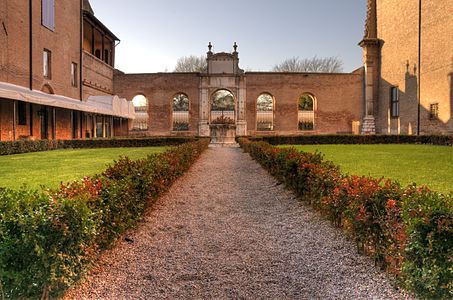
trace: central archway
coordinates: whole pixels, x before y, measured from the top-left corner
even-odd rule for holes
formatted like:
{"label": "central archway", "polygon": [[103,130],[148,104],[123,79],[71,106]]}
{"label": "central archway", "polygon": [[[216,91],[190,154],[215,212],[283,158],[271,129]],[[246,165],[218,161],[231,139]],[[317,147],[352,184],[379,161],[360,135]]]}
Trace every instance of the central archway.
{"label": "central archway", "polygon": [[211,97],[211,124],[235,124],[235,99],[233,94],[231,91],[224,89],[220,89],[213,93]]}
{"label": "central archway", "polygon": [[219,89],[213,93],[211,97],[210,122],[211,144],[234,144],[235,142],[236,125],[235,124],[235,98],[232,92],[228,90],[224,89]]}

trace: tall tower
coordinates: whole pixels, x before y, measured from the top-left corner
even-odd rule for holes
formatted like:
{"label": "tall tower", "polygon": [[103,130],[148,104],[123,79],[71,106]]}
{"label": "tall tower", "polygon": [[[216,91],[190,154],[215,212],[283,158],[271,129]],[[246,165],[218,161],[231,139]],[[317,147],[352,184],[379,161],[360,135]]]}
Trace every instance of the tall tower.
{"label": "tall tower", "polygon": [[365,80],[365,93],[364,91],[365,99],[365,113],[362,125],[362,134],[375,134],[376,130],[375,113],[378,109],[377,105],[379,94],[378,87],[379,83],[380,63],[380,54],[383,41],[378,39],[377,30],[377,9],[376,0],[368,0],[368,6],[364,37],[362,41],[358,44],[363,48],[363,60],[365,72],[364,76]]}

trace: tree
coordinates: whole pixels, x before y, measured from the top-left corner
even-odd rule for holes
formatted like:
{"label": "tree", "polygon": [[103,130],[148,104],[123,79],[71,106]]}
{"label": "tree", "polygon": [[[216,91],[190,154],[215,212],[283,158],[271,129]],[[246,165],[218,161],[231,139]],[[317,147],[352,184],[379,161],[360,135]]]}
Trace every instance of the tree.
{"label": "tree", "polygon": [[179,94],[175,96],[173,100],[173,111],[189,111],[189,100],[186,94]]}
{"label": "tree", "polygon": [[185,56],[178,59],[174,72],[205,72],[207,69],[207,62],[205,57],[203,56],[198,57],[193,55],[189,56]]}
{"label": "tree", "polygon": [[212,100],[212,110],[215,111],[234,111],[234,97],[232,93],[226,90],[219,90],[213,95]]}
{"label": "tree", "polygon": [[314,57],[301,59],[299,57],[295,57],[287,59],[273,68],[273,72],[305,72],[328,73],[337,73],[343,71],[343,63],[341,59],[337,57],[331,57],[319,58],[315,56]]}

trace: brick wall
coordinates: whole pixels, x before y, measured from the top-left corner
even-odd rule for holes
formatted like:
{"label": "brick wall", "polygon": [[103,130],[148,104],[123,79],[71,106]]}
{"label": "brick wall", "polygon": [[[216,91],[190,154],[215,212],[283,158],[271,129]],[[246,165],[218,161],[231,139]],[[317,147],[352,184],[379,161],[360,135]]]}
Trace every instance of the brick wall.
{"label": "brick wall", "polygon": [[280,73],[247,73],[246,77],[247,83],[247,123],[249,134],[256,134],[256,101],[261,93],[269,93],[275,98],[274,125],[274,132],[278,134],[298,134],[298,101],[300,96],[305,93],[312,94],[316,99],[315,122],[315,133],[325,134],[343,132],[352,132],[352,121],[360,121],[363,114],[363,78],[361,73],[347,74],[302,74]]}
{"label": "brick wall", "polygon": [[[147,98],[148,102],[149,128],[147,135],[169,135],[182,134],[195,135],[198,133],[199,111],[199,89],[200,77],[195,73],[168,73],[146,74],[124,74],[116,73],[114,77],[114,93],[131,101],[136,95],[141,94]],[[172,132],[172,105],[173,97],[178,93],[183,93],[187,95],[190,101],[189,132]]]}
{"label": "brick wall", "polygon": [[[256,100],[261,93],[267,92],[275,97],[275,108],[274,131],[266,134],[298,134],[298,98],[305,93],[312,93],[316,99],[316,133],[323,133],[352,132],[352,121],[359,121],[363,115],[362,94],[363,79],[361,71],[351,74],[291,74],[269,73],[246,73],[246,80],[246,115],[248,134],[256,134]],[[149,128],[148,135],[163,135],[176,134],[171,131],[172,126],[171,107],[173,96],[180,92],[188,94],[190,102],[190,130],[189,134],[196,135],[198,130],[199,110],[199,94],[200,78],[196,73],[180,74],[169,73],[147,74],[125,74],[117,73],[114,78],[115,93],[130,100],[138,94],[143,94],[148,100]]]}

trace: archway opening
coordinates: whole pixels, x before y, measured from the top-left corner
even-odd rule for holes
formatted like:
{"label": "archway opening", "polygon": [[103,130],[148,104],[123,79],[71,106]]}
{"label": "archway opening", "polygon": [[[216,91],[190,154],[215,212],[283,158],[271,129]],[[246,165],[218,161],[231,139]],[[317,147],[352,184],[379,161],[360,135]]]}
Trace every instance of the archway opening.
{"label": "archway opening", "polygon": [[132,129],[134,131],[147,131],[149,127],[148,103],[148,99],[143,95],[141,94],[137,94],[132,100],[135,112],[135,119],[133,120]]}
{"label": "archway opening", "polygon": [[267,93],[263,93],[258,97],[256,105],[256,125],[257,131],[269,131],[273,130],[274,110],[274,101],[273,96]]}
{"label": "archway opening", "polygon": [[235,124],[235,104],[234,95],[230,91],[222,89],[217,91],[212,95],[211,100],[211,124]]}
{"label": "archway opening", "polygon": [[173,111],[173,131],[185,131],[189,130],[189,112],[190,104],[189,99],[187,95],[183,93],[178,93],[180,94],[175,95],[173,99],[172,107]]}
{"label": "archway opening", "polygon": [[302,131],[311,131],[315,129],[315,114],[314,116],[315,108],[315,99],[313,95],[309,94],[304,94],[299,98],[298,105],[298,129]]}

